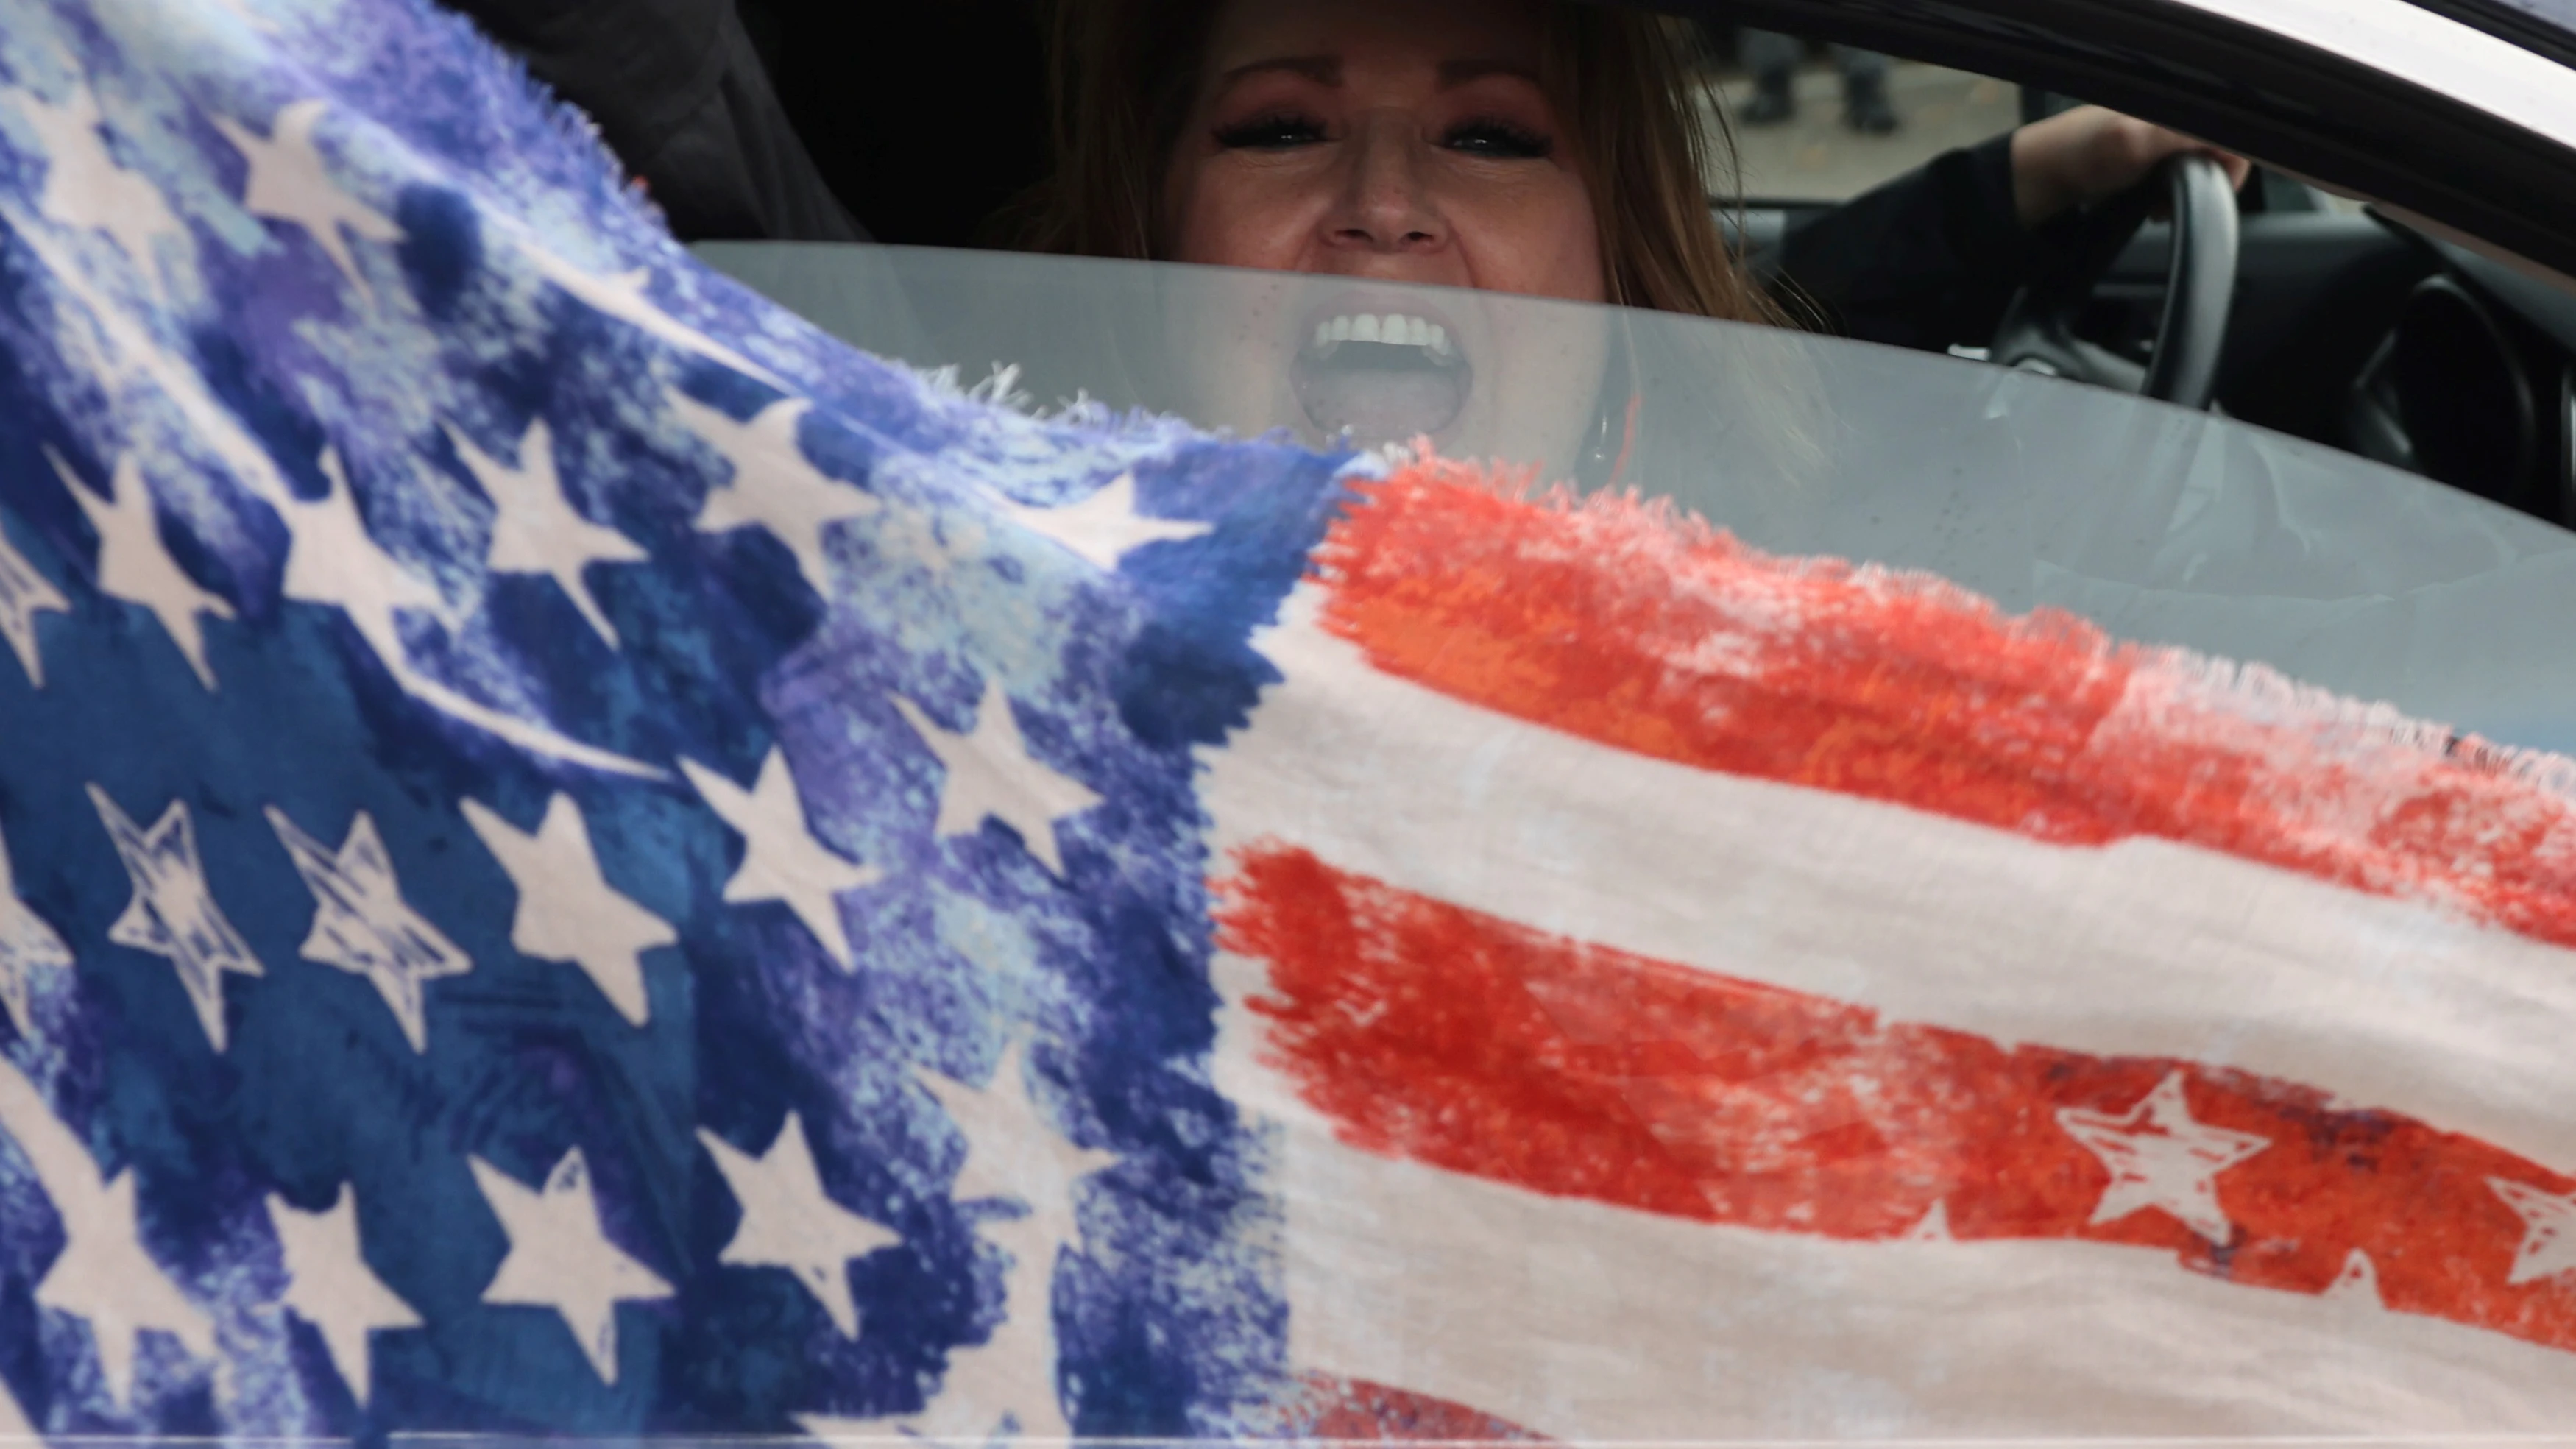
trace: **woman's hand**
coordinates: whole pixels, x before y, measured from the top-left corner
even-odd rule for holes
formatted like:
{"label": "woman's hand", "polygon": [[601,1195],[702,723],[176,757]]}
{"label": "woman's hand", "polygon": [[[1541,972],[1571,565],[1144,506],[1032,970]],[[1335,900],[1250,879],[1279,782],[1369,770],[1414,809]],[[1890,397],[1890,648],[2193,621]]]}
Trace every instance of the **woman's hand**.
{"label": "woman's hand", "polygon": [[2176,154],[2205,154],[2217,160],[2240,188],[2251,173],[2251,162],[2174,131],[2100,107],[2085,106],[2022,127],[2012,136],[2011,157],[2017,214],[2024,227],[2036,227],[2064,211],[2113,196],[2141,182],[2165,159]]}

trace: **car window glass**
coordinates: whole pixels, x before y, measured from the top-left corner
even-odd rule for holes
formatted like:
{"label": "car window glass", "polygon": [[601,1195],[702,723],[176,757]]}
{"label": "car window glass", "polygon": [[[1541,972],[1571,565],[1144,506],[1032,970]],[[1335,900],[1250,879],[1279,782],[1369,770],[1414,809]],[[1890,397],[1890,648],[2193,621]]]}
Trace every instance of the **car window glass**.
{"label": "car window glass", "polygon": [[1153,408],[1237,432],[1329,443],[1327,423],[1399,438],[1426,432],[1444,454],[1496,460],[1531,477],[1663,497],[1764,549],[1932,571],[2020,611],[2052,605],[2123,637],[2257,662],[2314,684],[2525,746],[2576,751],[2576,534],[2385,465],[2264,429],[2047,377],[1773,328],[1448,289],[1370,287],[1364,296],[1334,278],[1148,263],[902,248],[713,244],[701,256],[854,344],[1002,392],[1033,408]]}
{"label": "car window glass", "polygon": [[[1732,143],[1732,170],[1724,147],[1711,157],[1710,195],[1753,208],[1805,208],[1844,202],[1924,165],[1947,151],[1981,145],[2017,127],[2081,103],[2073,97],[1898,56],[1783,32],[1705,21],[1693,27],[1703,80],[1702,113],[1713,136],[1720,121]],[[2267,169],[2257,177],[2250,207],[2265,210],[2358,212],[2363,203],[2305,185]]]}
{"label": "car window glass", "polygon": [[[1698,26],[1708,111],[1723,117],[1733,136],[1743,197],[1749,203],[1830,203],[1849,199],[1917,167],[1946,151],[1991,140],[2055,103],[2051,98],[1995,79],[1787,33],[1709,22]],[[1736,178],[1711,177],[1713,192],[1734,196]]]}

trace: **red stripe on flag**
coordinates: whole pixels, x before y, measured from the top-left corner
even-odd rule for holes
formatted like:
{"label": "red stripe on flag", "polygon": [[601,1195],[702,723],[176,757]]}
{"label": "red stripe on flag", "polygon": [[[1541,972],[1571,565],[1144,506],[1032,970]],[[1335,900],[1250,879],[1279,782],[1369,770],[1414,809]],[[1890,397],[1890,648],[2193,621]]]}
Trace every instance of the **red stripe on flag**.
{"label": "red stripe on flag", "polygon": [[2436,901],[2540,940],[2576,946],[2576,808],[2507,751],[2343,703],[2255,670],[2240,681],[2184,652],[2115,644],[2091,625],[2051,609],[2017,619],[1932,576],[1765,555],[1695,523],[1622,500],[1506,497],[1470,466],[1432,459],[1369,486],[1370,504],[1347,511],[1318,556],[1328,586],[1324,626],[1359,645],[1375,668],[1465,701],[1593,741],[1695,767],[1870,798],[2076,846],[2142,836],[2186,842],[2381,895]]}
{"label": "red stripe on flag", "polygon": [[[1541,1192],[1754,1229],[1862,1240],[1906,1236],[1941,1214],[1956,1239],[2075,1239],[2173,1249],[2185,1266],[2247,1285],[2315,1294],[2334,1287],[2366,1253],[2384,1305],[2576,1349],[2576,1294],[2562,1278],[2510,1284],[2526,1223],[2490,1180],[2563,1195],[2574,1183],[2487,1144],[2385,1112],[2344,1111],[2294,1084],[2167,1059],[2096,1057],[1882,1020],[1868,1010],[1554,937],[1335,870],[1301,849],[1249,851],[1221,889],[1225,947],[1267,963],[1271,992],[1248,1003],[1270,1023],[1263,1055],[1351,1146]],[[2223,1241],[2207,1240],[2168,1207],[2140,1206],[2098,1223],[2116,1185],[2108,1160],[2075,1135],[2109,1121],[2138,1122],[2142,1106],[2162,1090],[2180,1091],[2184,1134],[2232,1135],[2245,1149],[2209,1176]],[[2135,1135],[2175,1143],[2151,1118]]]}
{"label": "red stripe on flag", "polygon": [[1258,1441],[1292,1441],[1305,1444],[1365,1443],[1382,1441],[1463,1445],[1553,1442],[1514,1423],[1447,1400],[1366,1381],[1319,1373],[1297,1375],[1290,1395],[1240,1427],[1245,1436]]}

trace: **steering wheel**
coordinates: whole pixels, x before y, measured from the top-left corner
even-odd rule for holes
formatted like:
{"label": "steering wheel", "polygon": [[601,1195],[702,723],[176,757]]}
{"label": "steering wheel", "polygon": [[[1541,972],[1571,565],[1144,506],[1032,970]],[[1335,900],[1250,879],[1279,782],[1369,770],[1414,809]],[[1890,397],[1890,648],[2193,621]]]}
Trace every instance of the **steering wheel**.
{"label": "steering wheel", "polygon": [[[2201,410],[2210,403],[2228,323],[2240,246],[2235,191],[2221,165],[2204,155],[2182,155],[2162,163],[2160,189],[2154,178],[2092,209],[2078,224],[2075,237],[2009,305],[1988,356],[1999,365],[2069,378]],[[2161,314],[2149,362],[2144,366],[2076,335],[2074,326],[2101,280],[2153,209],[2160,191],[2168,197],[2174,237]]]}

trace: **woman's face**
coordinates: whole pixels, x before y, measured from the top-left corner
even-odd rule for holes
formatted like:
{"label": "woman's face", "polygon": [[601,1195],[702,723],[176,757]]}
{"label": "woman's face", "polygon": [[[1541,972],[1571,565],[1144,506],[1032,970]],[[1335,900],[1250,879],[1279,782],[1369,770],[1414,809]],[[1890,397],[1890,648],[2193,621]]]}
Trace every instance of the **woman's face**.
{"label": "woman's face", "polygon": [[1505,0],[1227,0],[1216,14],[1191,114],[1170,164],[1165,202],[1175,260],[1601,301],[1605,295],[1592,202],[1560,119],[1539,81],[1543,31],[1536,5]]}
{"label": "woman's face", "polygon": [[1199,419],[1254,431],[1284,423],[1317,443],[1345,434],[1364,445],[1426,438],[1442,448],[1562,469],[1599,390],[1604,352],[1600,317],[1585,310],[1489,306],[1470,293],[1419,293],[1419,284],[1597,303],[1606,296],[1592,199],[1567,127],[1538,80],[1545,36],[1540,0],[1224,0],[1215,15],[1191,114],[1171,157],[1164,198],[1169,257],[1287,274],[1274,285],[1209,279],[1210,304],[1177,308],[1179,355],[1193,360]]}

